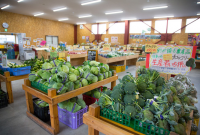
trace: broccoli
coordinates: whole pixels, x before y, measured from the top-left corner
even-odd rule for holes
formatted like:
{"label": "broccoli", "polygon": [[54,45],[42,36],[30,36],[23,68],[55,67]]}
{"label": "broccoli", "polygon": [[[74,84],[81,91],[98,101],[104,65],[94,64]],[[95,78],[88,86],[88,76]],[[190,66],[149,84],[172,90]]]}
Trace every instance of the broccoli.
{"label": "broccoli", "polygon": [[187,125],[185,119],[184,118],[180,118],[178,121],[178,123],[182,124],[184,127],[185,129]]}
{"label": "broccoli", "polygon": [[157,88],[156,86],[156,91],[159,95],[162,90],[162,86],[158,86]]}
{"label": "broccoli", "polygon": [[146,90],[143,94],[144,98],[147,99],[153,99],[154,97],[154,96],[151,92]]}
{"label": "broccoli", "polygon": [[112,101],[110,97],[105,94],[102,94],[102,95],[99,99],[97,103],[98,103],[99,106],[103,108],[111,106],[113,102]]}
{"label": "broccoli", "polygon": [[111,96],[112,91],[109,89],[103,93],[107,94],[105,95]]}
{"label": "broccoli", "polygon": [[122,95],[119,91],[113,90],[111,94],[111,98],[115,99],[113,100],[116,101],[121,101],[122,99]]}
{"label": "broccoli", "polygon": [[[126,75],[122,78],[122,82],[125,83],[130,82],[134,82],[134,78],[135,79],[131,73],[128,74],[130,75]],[[127,73],[128,73],[128,72],[127,71]]]}
{"label": "broccoli", "polygon": [[181,101],[180,100],[175,94],[173,97],[173,99],[174,103],[182,105]]}
{"label": "broccoli", "polygon": [[125,84],[124,90],[126,94],[132,94],[136,91],[137,87],[135,84],[136,83],[129,82]]}
{"label": "broccoli", "polygon": [[127,105],[134,104],[135,99],[136,101],[136,96],[131,94],[126,94],[124,97],[124,103]]}
{"label": "broccoli", "polygon": [[168,104],[169,103],[173,103],[173,98],[172,94],[171,94],[167,95]]}
{"label": "broccoli", "polygon": [[144,82],[139,82],[137,86],[139,92],[141,93],[145,92],[145,91],[147,87],[146,83]]}
{"label": "broccoli", "polygon": [[174,86],[170,86],[170,90],[174,93],[173,94],[177,95],[177,92],[175,87]]}
{"label": "broccoli", "polygon": [[128,115],[129,116],[131,116],[131,118],[135,118],[134,117],[136,114],[136,110],[134,106],[129,105],[125,107],[124,113]]}
{"label": "broccoli", "polygon": [[157,84],[156,82],[157,86],[164,86],[162,85],[166,82],[165,81],[163,77],[160,77],[156,80]]}
{"label": "broccoli", "polygon": [[200,116],[199,113],[194,113],[193,116],[195,119],[199,119]]}
{"label": "broccoli", "polygon": [[191,126],[191,131],[198,131],[198,128],[193,122]]}
{"label": "broccoli", "polygon": [[117,91],[122,94],[123,94],[123,89],[122,91],[123,84],[121,83],[117,84],[113,89],[113,91]]}
{"label": "broccoli", "polygon": [[152,83],[150,83],[147,89],[151,91],[151,93],[155,94],[156,92],[156,86]]}
{"label": "broccoli", "polygon": [[145,105],[145,100],[142,99],[142,98],[138,98],[140,99],[137,99],[138,104],[142,109]]}
{"label": "broccoli", "polygon": [[124,111],[124,106],[120,103],[118,102],[116,103],[115,103],[113,107],[114,107],[114,110],[120,113],[122,113],[123,109]]}
{"label": "broccoli", "polygon": [[186,135],[186,130],[183,125],[178,123],[177,125],[174,125],[175,132],[180,135]]}
{"label": "broccoli", "polygon": [[170,115],[168,116],[169,120],[173,121],[178,122],[179,118],[177,113],[174,111],[173,113],[175,114],[172,116]]}
{"label": "broccoli", "polygon": [[169,126],[167,121],[165,120],[158,120],[158,127],[168,130],[169,130]]}
{"label": "broccoli", "polygon": [[186,66],[189,67],[195,68],[196,67],[195,60],[194,58],[190,58],[186,63]]}
{"label": "broccoli", "polygon": [[146,109],[146,110],[143,111],[144,120],[142,121],[150,120],[148,121],[153,121],[154,116],[151,111],[150,111]]}

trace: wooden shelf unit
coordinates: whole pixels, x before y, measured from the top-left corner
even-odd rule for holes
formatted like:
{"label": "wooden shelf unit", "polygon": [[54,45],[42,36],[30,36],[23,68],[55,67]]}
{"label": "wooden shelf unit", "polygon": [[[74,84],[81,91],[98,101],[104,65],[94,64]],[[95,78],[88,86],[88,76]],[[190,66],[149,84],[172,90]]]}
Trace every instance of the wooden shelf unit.
{"label": "wooden shelf unit", "polygon": [[29,76],[29,74],[25,75],[17,76],[10,76],[10,72],[6,71],[5,73],[4,71],[4,75],[0,75],[0,89],[1,87],[1,82],[5,82],[6,83],[6,87],[8,95],[8,103],[13,103],[14,101],[13,97],[12,88],[11,81],[12,81],[28,78]]}
{"label": "wooden shelf unit", "polygon": [[[57,104],[64,101],[72,98],[84,93],[92,90],[96,88],[106,84],[111,83],[111,88],[112,88],[116,85],[116,81],[118,78],[118,77],[115,72],[114,74],[115,75],[111,77],[84,87],[65,93],[61,95],[56,95],[56,89],[48,89],[48,94],[42,92],[36,89],[31,87],[31,82],[27,79],[24,80],[24,84],[22,86],[25,92],[26,97],[27,111],[27,116],[35,122],[42,127],[47,131],[52,134],[57,134],[59,131],[59,126],[58,111]],[[46,102],[49,104],[50,116],[51,126],[47,124],[39,119],[34,115],[33,103],[32,96],[33,96],[37,97]]]}

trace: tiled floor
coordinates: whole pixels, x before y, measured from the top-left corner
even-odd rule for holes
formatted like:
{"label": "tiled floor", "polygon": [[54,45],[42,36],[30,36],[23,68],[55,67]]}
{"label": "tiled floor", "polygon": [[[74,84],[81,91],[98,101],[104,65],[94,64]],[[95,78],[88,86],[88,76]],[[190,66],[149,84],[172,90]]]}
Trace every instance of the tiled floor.
{"label": "tiled floor", "polygon": [[[35,123],[26,116],[26,105],[25,94],[23,90],[22,89],[23,80],[19,80],[17,81],[13,81],[12,84],[13,94],[14,98],[14,102],[13,104],[9,104],[8,107],[0,109],[0,135],[49,135],[49,133]],[[88,133],[88,127],[87,125],[83,125],[77,129],[75,130],[72,129],[65,125],[61,123],[60,124],[60,131],[59,135],[87,135]],[[200,69],[193,69],[188,75],[197,88],[200,88]],[[136,68],[135,66],[131,66],[126,72],[118,73],[119,78],[121,78],[129,72],[135,75]],[[5,84],[6,83],[2,82],[2,89],[5,90]],[[200,105],[199,102],[196,106],[200,109]],[[200,89],[198,93],[198,99],[200,96]],[[105,86],[110,87],[110,83]],[[197,133],[200,134],[200,132]],[[200,125],[199,128],[200,130]]]}

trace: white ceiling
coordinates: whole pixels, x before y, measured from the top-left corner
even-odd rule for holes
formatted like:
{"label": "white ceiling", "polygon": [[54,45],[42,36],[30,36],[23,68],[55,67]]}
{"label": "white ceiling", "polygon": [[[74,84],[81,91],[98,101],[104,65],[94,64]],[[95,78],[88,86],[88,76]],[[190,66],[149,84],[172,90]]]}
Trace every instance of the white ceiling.
{"label": "white ceiling", "polygon": [[[81,22],[92,23],[96,23],[96,21],[101,21],[105,20],[110,21],[119,21],[124,18],[151,19],[155,16],[163,16],[174,15],[175,17],[192,16],[196,16],[200,11],[200,4],[197,4],[197,1],[200,1],[200,0],[103,0],[100,2],[93,4],[82,6],[81,3],[86,2],[92,0],[25,0],[22,2],[18,3],[17,0],[0,0],[0,8],[8,4],[11,6],[2,10],[6,11],[21,14],[32,16],[35,14],[42,12],[46,14],[37,17],[46,19],[55,20],[65,18],[69,18],[69,20],[63,22],[74,24]],[[143,8],[150,7],[162,6],[166,6],[167,4],[168,8],[164,9],[148,10],[144,11]],[[122,14],[105,15],[105,12],[119,11],[120,10],[124,11]],[[61,8],[63,7],[67,7],[67,9],[62,11],[54,12],[51,10]],[[92,15],[92,17],[86,18],[78,18],[78,16],[82,16],[85,15]]]}

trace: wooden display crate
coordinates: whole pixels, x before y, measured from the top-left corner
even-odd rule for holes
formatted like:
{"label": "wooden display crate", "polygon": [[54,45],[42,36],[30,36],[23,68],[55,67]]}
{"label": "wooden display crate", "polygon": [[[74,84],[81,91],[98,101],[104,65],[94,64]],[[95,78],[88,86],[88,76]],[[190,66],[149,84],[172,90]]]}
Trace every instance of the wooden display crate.
{"label": "wooden display crate", "polygon": [[126,60],[126,56],[119,57],[109,58],[105,58],[101,56],[99,56],[98,59],[99,62],[106,64],[120,61],[125,61]]}
{"label": "wooden display crate", "polygon": [[[116,85],[116,81],[118,78],[118,77],[115,72],[114,74],[115,75],[111,77],[84,87],[65,93],[61,95],[56,95],[56,89],[48,89],[48,94],[45,93],[41,91],[31,87],[31,82],[27,79],[24,80],[24,84],[22,86],[25,92],[26,97],[27,111],[27,116],[43,128],[47,131],[52,134],[57,134],[59,131],[59,126],[58,111],[57,104],[66,100],[70,99],[79,95],[85,93],[103,85],[110,83],[111,83],[111,88],[112,88]],[[46,102],[49,104],[50,116],[51,126],[46,123],[45,123],[38,118],[34,115],[33,103],[32,96],[33,96],[37,97]]]}
{"label": "wooden display crate", "polygon": [[8,103],[13,103],[14,101],[13,97],[12,88],[11,81],[12,81],[28,78],[29,77],[28,73],[27,75],[15,76],[10,76],[10,72],[6,71],[5,73],[4,71],[4,75],[0,75],[0,89],[1,87],[1,82],[5,82],[6,83],[6,87],[8,95]]}
{"label": "wooden display crate", "polygon": [[[85,113],[83,116],[83,124],[84,122],[87,126],[88,124],[88,135],[99,135],[99,131],[100,132],[104,134],[113,135],[145,135],[142,133],[138,132],[131,128],[115,122],[108,119],[100,116],[100,106],[96,105],[97,104],[93,104],[89,106],[89,112]],[[190,132],[192,121],[191,119],[187,124],[186,133],[188,135],[190,135]],[[168,135],[179,135],[174,132],[170,132],[170,134]],[[193,110],[190,115],[191,118],[193,115]]]}

